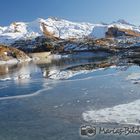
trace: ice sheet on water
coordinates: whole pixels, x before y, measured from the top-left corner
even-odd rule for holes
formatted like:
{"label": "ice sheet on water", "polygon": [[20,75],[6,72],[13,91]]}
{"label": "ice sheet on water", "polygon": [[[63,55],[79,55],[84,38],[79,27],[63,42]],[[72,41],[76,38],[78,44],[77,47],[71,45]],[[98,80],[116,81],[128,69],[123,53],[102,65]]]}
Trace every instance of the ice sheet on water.
{"label": "ice sheet on water", "polygon": [[140,73],[132,73],[128,75],[126,79],[127,80],[133,81],[131,82],[133,83],[140,83]]}
{"label": "ice sheet on water", "polygon": [[[44,83],[43,86],[43,88],[36,91],[32,93],[28,94],[19,95],[11,96],[4,97],[0,97],[0,100],[7,100],[18,99],[27,98],[39,95],[40,94],[46,93],[46,91],[47,91],[53,88],[53,87],[48,85],[48,83]],[[8,87],[6,86],[4,87],[2,88],[4,88]]]}
{"label": "ice sheet on water", "polygon": [[140,73],[130,73],[132,74],[128,75],[126,79],[129,80],[140,80]]}
{"label": "ice sheet on water", "polygon": [[5,85],[7,86],[3,85],[0,87],[0,90],[3,89],[7,88],[9,86]]}
{"label": "ice sheet on water", "polygon": [[98,110],[93,110],[85,111],[82,115],[84,120],[88,122],[97,123],[111,123],[128,124],[139,125],[140,123],[140,100],[136,100],[136,101],[126,104],[123,104],[115,106],[110,108],[106,108]]}

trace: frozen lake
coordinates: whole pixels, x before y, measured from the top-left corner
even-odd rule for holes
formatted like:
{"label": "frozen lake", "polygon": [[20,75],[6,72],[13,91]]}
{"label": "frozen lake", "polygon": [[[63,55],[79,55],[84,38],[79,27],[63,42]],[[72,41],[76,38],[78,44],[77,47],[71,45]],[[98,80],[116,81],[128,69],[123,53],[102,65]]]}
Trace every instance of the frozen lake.
{"label": "frozen lake", "polygon": [[[140,68],[138,65],[129,63],[125,60],[117,57],[101,57],[97,58],[93,53],[85,54],[69,55],[65,55],[62,57],[58,57],[48,62],[41,62],[12,65],[4,65],[0,66],[0,136],[0,140],[67,140],[76,140],[87,139],[87,137],[81,137],[79,133],[81,125],[87,124],[91,124],[95,126],[114,127],[131,125],[136,126],[140,125],[140,108],[139,110],[140,102]],[[112,139],[110,140],[139,139],[140,135],[118,136],[119,135],[109,136],[98,135],[93,138],[99,140],[105,140]]]}

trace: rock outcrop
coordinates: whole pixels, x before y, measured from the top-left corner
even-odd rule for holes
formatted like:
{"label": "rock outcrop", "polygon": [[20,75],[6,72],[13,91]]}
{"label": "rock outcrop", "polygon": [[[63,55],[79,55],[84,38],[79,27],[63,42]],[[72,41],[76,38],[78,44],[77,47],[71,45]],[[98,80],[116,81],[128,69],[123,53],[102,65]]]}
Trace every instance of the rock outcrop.
{"label": "rock outcrop", "polygon": [[120,29],[116,27],[112,27],[108,28],[108,31],[106,33],[106,37],[115,37],[126,36],[130,37],[128,36],[135,37],[140,37],[140,33],[129,29]]}
{"label": "rock outcrop", "polygon": [[0,45],[0,63],[9,63],[16,62],[29,61],[30,59],[30,57],[26,54],[20,50],[19,50],[15,48],[10,47],[2,45]]}

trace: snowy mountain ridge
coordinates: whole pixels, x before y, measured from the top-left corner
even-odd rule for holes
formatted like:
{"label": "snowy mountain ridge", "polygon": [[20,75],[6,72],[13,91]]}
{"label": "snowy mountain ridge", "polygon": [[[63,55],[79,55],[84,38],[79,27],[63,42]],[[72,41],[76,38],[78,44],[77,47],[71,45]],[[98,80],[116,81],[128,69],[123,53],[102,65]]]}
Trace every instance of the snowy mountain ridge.
{"label": "snowy mountain ridge", "polygon": [[3,44],[9,44],[13,43],[18,40],[22,39],[26,40],[27,39],[33,39],[39,36],[41,36],[45,34],[46,32],[56,37],[58,37],[62,39],[75,38],[81,38],[86,36],[90,36],[92,38],[104,38],[109,28],[114,27],[124,30],[130,30],[139,34],[140,34],[140,27],[138,27],[134,25],[128,23],[123,20],[119,20],[110,24],[98,24],[84,23],[80,23],[72,22],[67,20],[55,18],[42,19],[40,18],[36,20],[31,22],[15,22],[8,26],[2,27],[0,25],[0,43]]}

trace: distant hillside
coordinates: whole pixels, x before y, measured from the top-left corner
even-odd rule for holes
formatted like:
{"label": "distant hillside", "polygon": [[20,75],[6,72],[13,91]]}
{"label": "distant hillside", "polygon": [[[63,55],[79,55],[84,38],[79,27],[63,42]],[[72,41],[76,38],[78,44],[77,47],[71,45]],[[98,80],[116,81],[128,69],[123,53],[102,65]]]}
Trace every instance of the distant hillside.
{"label": "distant hillside", "polygon": [[13,22],[10,26],[0,27],[0,44],[8,45],[21,50],[27,53],[38,52],[50,51],[54,53],[64,52],[83,51],[94,51],[102,48],[114,50],[114,48],[127,48],[135,46],[139,47],[140,41],[140,27],[129,23],[123,20],[119,20],[115,22],[108,24],[102,24],[104,23],[99,24],[83,23],[72,22],[67,20],[55,18],[56,17],[50,17],[52,18],[44,19],[38,19],[34,21],[30,22]]}
{"label": "distant hillside", "polygon": [[110,24],[102,24],[84,23],[80,23],[68,21],[69,20],[60,19],[53,17],[55,18],[41,19],[40,18],[34,21],[30,22],[14,22],[9,25],[10,26],[0,27],[0,43],[3,44],[10,44],[16,42],[14,41],[23,40],[30,40],[34,39],[39,36],[46,35],[44,36],[65,39],[77,38],[81,38],[89,36],[92,38],[105,38],[107,32],[111,32],[112,30],[110,29],[118,29],[119,32],[124,32],[122,33],[116,34],[112,33],[116,36],[129,35],[129,34],[135,36],[140,36],[140,27],[138,26],[133,25],[123,20],[119,20]]}

